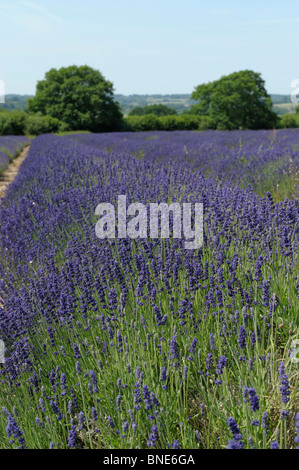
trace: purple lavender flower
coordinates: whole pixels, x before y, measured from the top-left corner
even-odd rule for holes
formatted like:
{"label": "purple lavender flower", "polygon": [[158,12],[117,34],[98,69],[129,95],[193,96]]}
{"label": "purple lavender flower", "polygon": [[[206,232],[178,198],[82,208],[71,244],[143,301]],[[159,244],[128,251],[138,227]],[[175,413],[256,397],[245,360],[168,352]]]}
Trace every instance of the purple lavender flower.
{"label": "purple lavender flower", "polygon": [[[6,433],[8,437],[13,437],[14,439],[18,439],[18,441],[20,445],[19,449],[23,449],[25,444],[25,440],[23,436],[23,433],[17,424],[14,417],[9,413],[7,413],[7,420]],[[13,444],[14,440],[12,440]]]}
{"label": "purple lavender flower", "polygon": [[251,387],[251,388],[248,389],[249,400],[250,404],[250,409],[254,412],[259,410],[259,399],[257,395],[257,393],[255,389]]}
{"label": "purple lavender flower", "polygon": [[167,380],[167,369],[166,367],[162,367],[161,371],[161,375],[160,380],[163,382]]}
{"label": "purple lavender flower", "polygon": [[57,420],[61,420],[62,418],[61,412],[60,411],[58,407],[54,401],[52,400],[50,400],[50,405],[53,411],[57,416]]}
{"label": "purple lavender flower", "polygon": [[109,424],[112,429],[116,428],[115,427],[115,424],[113,420],[109,415],[107,418]]}
{"label": "purple lavender flower", "polygon": [[98,383],[96,375],[94,371],[92,369],[90,372],[90,376],[92,381],[93,387],[93,393],[98,393],[98,388],[97,383]]}
{"label": "purple lavender flower", "polygon": [[78,421],[80,429],[84,429],[84,424],[86,420],[83,412],[82,411],[78,413]]}
{"label": "purple lavender flower", "polygon": [[73,345],[74,352],[74,356],[76,359],[80,359],[81,357],[78,345],[75,342]]}
{"label": "purple lavender flower", "polygon": [[299,411],[297,414],[296,412],[295,421],[295,428],[296,434],[295,439],[296,449],[299,449]]}
{"label": "purple lavender flower", "polygon": [[156,407],[160,407],[161,405],[159,401],[154,392],[151,392],[150,395],[151,399],[153,403]]}
{"label": "purple lavender flower", "polygon": [[98,416],[97,411],[95,407],[92,407],[91,410],[92,418],[95,422],[96,421],[98,420]]}
{"label": "purple lavender flower", "polygon": [[290,388],[289,384],[288,377],[285,372],[285,367],[283,362],[280,363],[279,371],[279,375],[281,383],[280,389],[282,401],[284,403],[288,403],[290,399],[289,397],[290,393]]}
{"label": "purple lavender flower", "polygon": [[227,360],[226,356],[221,356],[218,361],[218,362],[216,370],[216,374],[221,375],[223,374],[223,370],[226,366],[227,362]]}
{"label": "purple lavender flower", "polygon": [[243,445],[244,446],[242,442],[238,440],[234,439],[230,440],[228,444],[227,449],[243,449]]}
{"label": "purple lavender flower", "polygon": [[151,431],[147,444],[148,447],[155,447],[158,437],[158,428],[155,424],[153,427],[152,425]]}
{"label": "purple lavender flower", "polygon": [[240,349],[244,349],[246,346],[246,338],[247,336],[245,327],[241,325],[239,331],[238,342]]}
{"label": "purple lavender flower", "polygon": [[122,397],[121,395],[118,395],[116,400],[117,410],[120,411],[120,408]]}
{"label": "purple lavender flower", "polygon": [[215,343],[214,336],[211,332],[210,334],[209,340],[210,348],[211,350],[215,350]]}
{"label": "purple lavender flower", "polygon": [[228,426],[229,424],[230,431],[233,436],[233,440],[229,441],[228,448],[232,449],[234,448],[239,449],[243,448],[244,444],[241,442],[242,438],[242,435],[238,426],[234,418],[231,417],[227,419]]}
{"label": "purple lavender flower", "polygon": [[277,441],[272,441],[270,445],[271,449],[279,449],[279,445]]}
{"label": "purple lavender flower", "polygon": [[289,414],[289,411],[284,409],[281,411],[281,419],[286,419]]}
{"label": "purple lavender flower", "polygon": [[81,368],[80,363],[78,360],[76,363],[76,369],[77,375],[80,375],[81,373]]}
{"label": "purple lavender flower", "polygon": [[258,427],[259,425],[260,427],[260,421],[258,420],[252,420],[251,424],[254,426]]}
{"label": "purple lavender flower", "polygon": [[171,446],[173,449],[180,449],[180,444],[178,440],[174,440]]}
{"label": "purple lavender flower", "polygon": [[262,427],[265,431],[265,433],[267,433],[268,423],[268,415],[266,411],[265,411],[262,416]]}
{"label": "purple lavender flower", "polygon": [[177,339],[175,335],[174,335],[171,340],[170,343],[170,348],[171,356],[173,359],[177,359],[179,358],[178,345],[176,339]]}
{"label": "purple lavender flower", "polygon": [[125,434],[126,433],[129,427],[129,422],[127,421],[125,421],[123,425],[122,430]]}
{"label": "purple lavender flower", "polygon": [[208,353],[207,355],[206,362],[206,369],[210,370],[211,368],[212,361],[213,357],[212,353]]}
{"label": "purple lavender flower", "polygon": [[147,410],[152,409],[153,406],[152,403],[150,396],[150,393],[147,385],[144,385],[143,388],[143,393],[145,406]]}
{"label": "purple lavender flower", "polygon": [[66,393],[67,386],[66,381],[66,377],[64,373],[62,373],[61,376],[60,380],[61,386],[61,391],[62,389],[61,396],[65,396],[67,392]]}
{"label": "purple lavender flower", "polygon": [[39,417],[35,417],[35,420],[38,426],[42,428],[44,428],[44,426],[40,418]]}
{"label": "purple lavender flower", "polygon": [[77,435],[76,428],[76,427],[73,423],[69,432],[68,439],[68,447],[71,448],[75,448],[76,446]]}

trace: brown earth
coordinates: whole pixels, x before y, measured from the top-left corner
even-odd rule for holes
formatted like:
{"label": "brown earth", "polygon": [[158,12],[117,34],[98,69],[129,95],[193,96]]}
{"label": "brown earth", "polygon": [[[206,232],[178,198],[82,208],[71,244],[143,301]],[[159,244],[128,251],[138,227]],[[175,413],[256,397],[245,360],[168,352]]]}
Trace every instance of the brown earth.
{"label": "brown earth", "polygon": [[23,162],[27,155],[30,147],[30,145],[29,145],[23,149],[18,157],[17,157],[10,163],[8,167],[0,176],[0,199],[4,196],[7,189],[9,185],[14,179],[18,173],[20,165]]}

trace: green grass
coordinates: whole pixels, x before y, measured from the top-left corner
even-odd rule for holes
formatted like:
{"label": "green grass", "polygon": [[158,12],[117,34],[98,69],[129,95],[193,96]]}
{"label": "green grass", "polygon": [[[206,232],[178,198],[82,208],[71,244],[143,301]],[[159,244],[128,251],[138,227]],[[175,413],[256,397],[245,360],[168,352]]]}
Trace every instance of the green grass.
{"label": "green grass", "polygon": [[55,133],[55,135],[62,136],[72,135],[75,134],[90,133],[90,131],[84,130],[80,130],[78,131],[69,131],[59,132]]}

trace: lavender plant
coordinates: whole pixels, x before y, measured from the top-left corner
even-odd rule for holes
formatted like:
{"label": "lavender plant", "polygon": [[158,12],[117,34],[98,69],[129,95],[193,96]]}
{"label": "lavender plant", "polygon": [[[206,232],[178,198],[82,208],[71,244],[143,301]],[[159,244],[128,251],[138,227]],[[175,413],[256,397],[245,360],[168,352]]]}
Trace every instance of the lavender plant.
{"label": "lavender plant", "polygon": [[[294,448],[297,442],[298,420],[298,369],[291,359],[291,341],[298,336],[298,307],[299,293],[298,268],[299,202],[295,198],[275,203],[271,193],[260,196],[248,187],[242,189],[238,184],[244,167],[236,155],[247,155],[246,178],[254,177],[273,165],[273,174],[279,175],[291,152],[297,162],[295,146],[299,133],[284,131],[273,133],[243,132],[215,133],[158,133],[67,136],[44,135],[35,139],[19,174],[9,188],[0,208],[0,335],[6,346],[5,361],[0,370],[1,390],[0,441],[3,448],[132,448]],[[95,235],[95,206],[106,200],[116,205],[118,194],[126,194],[128,202],[202,202],[204,206],[204,245],[196,250],[186,250],[181,239],[125,239],[101,240]],[[278,147],[283,149],[280,162]]]}

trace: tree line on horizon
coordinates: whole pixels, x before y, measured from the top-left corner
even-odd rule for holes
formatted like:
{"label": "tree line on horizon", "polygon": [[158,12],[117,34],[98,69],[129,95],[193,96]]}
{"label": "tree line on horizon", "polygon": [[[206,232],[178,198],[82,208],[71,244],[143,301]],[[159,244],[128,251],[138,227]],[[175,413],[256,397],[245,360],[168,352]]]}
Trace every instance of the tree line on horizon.
{"label": "tree line on horizon", "polygon": [[299,127],[299,112],[294,115],[285,115],[280,119],[273,110],[273,103],[265,88],[265,83],[260,74],[251,70],[245,70],[232,73],[212,82],[198,85],[190,96],[190,107],[180,114],[171,106],[161,103],[135,107],[129,113],[127,117],[123,116],[121,108],[114,95],[112,82],[105,79],[101,72],[87,66],[72,66],[52,69],[45,74],[45,78],[37,83],[35,96],[27,99],[25,111],[9,111],[1,108],[0,119],[0,134],[28,134],[37,135],[42,133],[86,130],[94,132],[161,130],[196,130],[215,129],[222,130],[245,129],[269,129],[277,127]]}

